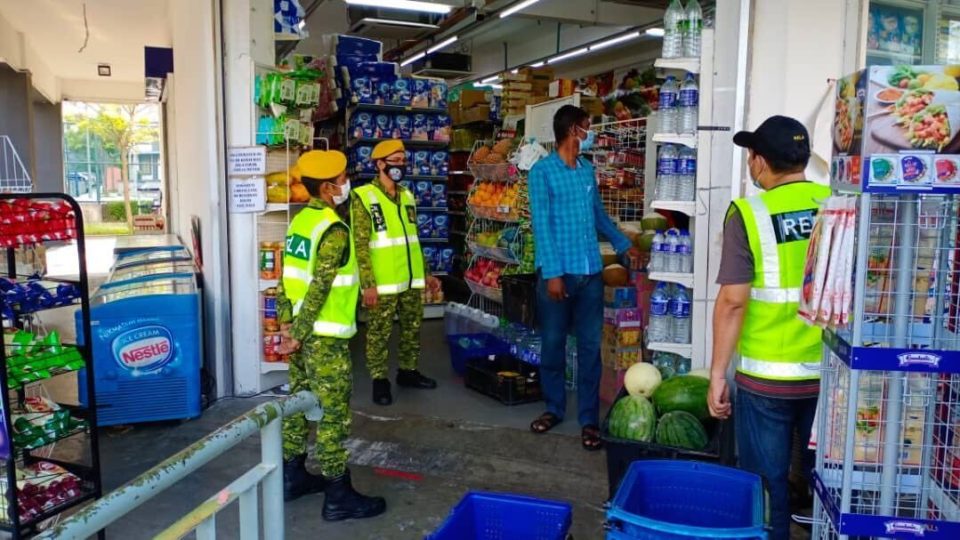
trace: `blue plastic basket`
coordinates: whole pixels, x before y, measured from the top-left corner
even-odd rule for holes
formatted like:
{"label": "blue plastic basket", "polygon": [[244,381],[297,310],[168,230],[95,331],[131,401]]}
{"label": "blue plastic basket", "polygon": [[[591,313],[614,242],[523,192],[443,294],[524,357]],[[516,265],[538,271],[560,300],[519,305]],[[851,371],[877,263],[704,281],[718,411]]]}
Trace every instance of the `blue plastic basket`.
{"label": "blue plastic basket", "polygon": [[460,334],[447,336],[452,366],[455,372],[462,377],[465,373],[467,360],[474,358],[485,358],[491,355],[509,354],[509,347],[491,334],[483,333],[476,334]]}
{"label": "blue plastic basket", "polygon": [[425,540],[564,540],[571,525],[572,510],[569,504],[523,496],[480,492],[469,492],[457,505],[440,528],[431,535],[427,536]]}
{"label": "blue plastic basket", "polygon": [[761,477],[745,471],[708,463],[670,460],[645,460],[632,463],[617,492],[607,513],[608,534],[606,540],[671,540],[716,539],[764,540],[768,538],[766,530],[766,496]]}

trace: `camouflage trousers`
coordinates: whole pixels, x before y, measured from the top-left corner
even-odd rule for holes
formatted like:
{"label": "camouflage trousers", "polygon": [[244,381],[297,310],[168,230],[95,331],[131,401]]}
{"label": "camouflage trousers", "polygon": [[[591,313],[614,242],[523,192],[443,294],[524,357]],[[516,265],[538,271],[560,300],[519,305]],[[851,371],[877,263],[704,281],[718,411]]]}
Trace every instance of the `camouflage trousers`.
{"label": "camouflage trousers", "polygon": [[[307,390],[317,394],[323,410],[323,418],[316,424],[316,442],[311,458],[325,477],[335,477],[345,473],[348,455],[344,444],[349,435],[351,423],[350,399],[352,390],[351,358],[348,340],[329,337],[311,336],[303,343],[302,347],[290,360],[289,376],[291,393]],[[309,435],[308,422],[302,413],[283,419],[283,451],[285,460],[306,453]]]}
{"label": "camouflage trousers", "polygon": [[409,370],[417,369],[420,353],[420,333],[423,315],[421,289],[411,289],[396,295],[380,295],[377,305],[368,311],[366,346],[367,367],[372,379],[388,378],[388,345],[395,317],[399,320],[399,349],[398,362],[400,369]]}

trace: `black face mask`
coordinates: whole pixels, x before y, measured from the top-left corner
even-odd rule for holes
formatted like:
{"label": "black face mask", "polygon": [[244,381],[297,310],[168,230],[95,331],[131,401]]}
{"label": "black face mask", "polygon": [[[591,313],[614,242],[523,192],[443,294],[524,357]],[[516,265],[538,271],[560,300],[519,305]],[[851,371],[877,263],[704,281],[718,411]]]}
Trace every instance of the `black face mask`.
{"label": "black face mask", "polygon": [[403,180],[405,175],[405,168],[402,166],[390,165],[388,164],[384,170],[388,177],[395,182],[399,182]]}

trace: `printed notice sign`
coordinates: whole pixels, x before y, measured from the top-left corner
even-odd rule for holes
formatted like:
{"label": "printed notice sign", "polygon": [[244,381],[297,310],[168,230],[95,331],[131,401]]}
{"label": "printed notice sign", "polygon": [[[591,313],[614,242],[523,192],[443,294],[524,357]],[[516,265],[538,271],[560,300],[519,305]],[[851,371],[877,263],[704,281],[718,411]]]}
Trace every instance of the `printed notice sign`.
{"label": "printed notice sign", "polygon": [[228,149],[228,176],[261,175],[266,174],[266,148],[263,146],[252,146],[248,147],[232,147]]}
{"label": "printed notice sign", "polygon": [[252,213],[261,212],[265,211],[266,195],[265,179],[262,177],[251,177],[247,178],[229,178],[230,213]]}

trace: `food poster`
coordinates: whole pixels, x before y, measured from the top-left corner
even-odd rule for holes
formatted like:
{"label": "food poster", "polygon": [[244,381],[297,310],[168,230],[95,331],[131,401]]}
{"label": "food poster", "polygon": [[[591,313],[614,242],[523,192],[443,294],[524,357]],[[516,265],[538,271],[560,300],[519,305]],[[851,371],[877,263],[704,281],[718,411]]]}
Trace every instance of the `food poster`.
{"label": "food poster", "polygon": [[603,94],[603,85],[598,84],[598,95],[602,96],[604,105],[604,115],[613,116],[617,121],[648,117],[651,111],[656,110],[659,98],[659,83],[654,69],[636,66],[617,70],[597,77],[602,80],[609,76],[611,83],[607,92]]}
{"label": "food poster", "polygon": [[832,184],[840,186],[849,186],[858,185],[862,176],[862,161],[861,156],[863,132],[863,117],[865,92],[863,72],[858,72],[837,80],[835,102],[835,111],[833,127],[834,156],[832,161],[830,175]]}
{"label": "food poster", "polygon": [[923,9],[889,6],[876,2],[870,2],[867,36],[867,53],[870,65],[887,64],[896,62],[907,63],[920,59],[922,53],[923,21]]}
{"label": "food poster", "polygon": [[[854,433],[854,461],[863,464],[879,464],[881,459],[882,431],[881,427],[884,403],[884,380],[874,372],[864,372],[860,379],[857,403],[857,415]],[[846,428],[849,380],[850,370],[840,368],[837,374],[837,383],[832,389],[829,406],[822,410],[828,414],[826,434],[819,438],[818,445],[825,448],[826,452],[825,458],[833,463],[843,461],[846,436],[852,435],[845,432]]]}

